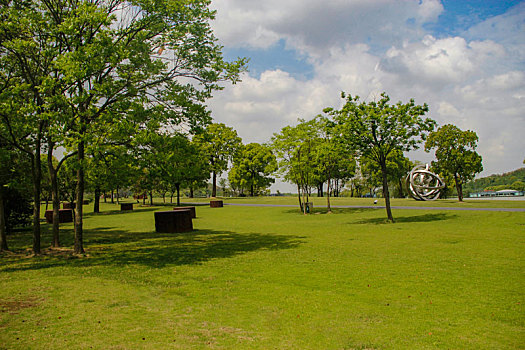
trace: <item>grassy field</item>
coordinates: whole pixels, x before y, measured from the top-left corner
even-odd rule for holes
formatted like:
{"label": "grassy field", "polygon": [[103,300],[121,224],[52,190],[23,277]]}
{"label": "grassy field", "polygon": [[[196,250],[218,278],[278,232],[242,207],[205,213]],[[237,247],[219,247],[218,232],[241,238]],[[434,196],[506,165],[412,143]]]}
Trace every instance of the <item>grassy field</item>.
{"label": "grassy field", "polygon": [[[412,199],[394,198],[390,200],[392,206],[442,207],[459,208],[525,208],[525,199],[521,200],[507,200],[467,199],[463,202],[460,202],[456,199],[442,199],[434,201],[417,201]],[[268,204],[293,205],[298,205],[298,201],[297,197],[289,196],[281,197],[247,197],[223,198],[225,203]],[[373,206],[376,198],[366,198],[332,197],[330,200],[332,206]],[[314,207],[326,208],[327,204],[327,197],[318,197],[314,196],[309,199],[313,203]],[[207,203],[210,199],[204,198],[184,199],[196,203]],[[384,199],[378,198],[377,206],[385,206]],[[156,199],[156,203],[162,203],[161,199]]]}
{"label": "grassy field", "polygon": [[[335,209],[331,215],[318,208],[313,215],[302,216],[296,208],[227,206],[223,208],[198,207],[193,232],[184,234],[154,234],[153,212],[161,207],[139,207],[132,212],[120,213],[116,205],[104,204],[101,214],[86,213],[85,234],[86,257],[71,257],[72,225],[67,223],[62,229],[63,250],[47,250],[42,257],[30,257],[31,231],[22,231],[8,237],[10,246],[15,252],[0,256],[0,349],[313,349],[525,349],[525,261],[525,213],[424,210],[394,210],[395,224],[386,224],[384,210],[347,208]],[[295,204],[293,197],[268,200],[278,204]],[[49,225],[43,224],[45,246],[50,242]],[[501,207],[500,202],[489,202],[464,205]],[[344,205],[371,205],[362,203],[340,201]],[[239,199],[232,202],[250,202],[254,200]],[[451,202],[439,206],[453,206]]]}

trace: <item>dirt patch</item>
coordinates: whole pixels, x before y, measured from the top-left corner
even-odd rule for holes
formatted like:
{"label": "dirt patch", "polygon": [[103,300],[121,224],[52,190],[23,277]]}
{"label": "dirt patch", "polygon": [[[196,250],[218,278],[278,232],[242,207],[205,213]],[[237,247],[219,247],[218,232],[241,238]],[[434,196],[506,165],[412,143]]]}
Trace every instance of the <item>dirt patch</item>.
{"label": "dirt patch", "polygon": [[11,298],[9,299],[0,299],[0,313],[4,313],[15,314],[19,313],[23,309],[31,308],[39,306],[44,300],[40,298],[27,298],[22,300],[18,299]]}

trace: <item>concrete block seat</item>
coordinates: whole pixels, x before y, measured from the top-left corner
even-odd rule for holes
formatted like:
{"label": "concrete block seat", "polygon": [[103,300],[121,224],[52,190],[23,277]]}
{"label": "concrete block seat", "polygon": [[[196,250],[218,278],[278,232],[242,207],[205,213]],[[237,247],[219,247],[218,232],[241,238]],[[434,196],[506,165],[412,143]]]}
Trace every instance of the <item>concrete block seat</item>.
{"label": "concrete block seat", "polygon": [[133,203],[123,203],[119,204],[121,205],[121,211],[126,211],[133,210]]}
{"label": "concrete block seat", "polygon": [[154,212],[155,222],[155,228],[156,232],[163,233],[174,233],[189,232],[193,230],[192,220],[191,215],[191,211],[188,209],[180,210]]}
{"label": "concrete block seat", "polygon": [[[72,222],[73,220],[73,210],[71,209],[59,209],[59,223],[63,223]],[[46,210],[45,214],[46,222],[48,223],[52,223],[53,221],[53,210]]]}
{"label": "concrete block seat", "polygon": [[223,202],[222,200],[214,199],[212,200],[210,200],[210,207],[214,208],[223,207]]}
{"label": "concrete block seat", "polygon": [[196,218],[196,210],[195,206],[183,206],[181,207],[175,207],[172,209],[176,211],[179,210],[190,210],[191,214],[191,219]]}

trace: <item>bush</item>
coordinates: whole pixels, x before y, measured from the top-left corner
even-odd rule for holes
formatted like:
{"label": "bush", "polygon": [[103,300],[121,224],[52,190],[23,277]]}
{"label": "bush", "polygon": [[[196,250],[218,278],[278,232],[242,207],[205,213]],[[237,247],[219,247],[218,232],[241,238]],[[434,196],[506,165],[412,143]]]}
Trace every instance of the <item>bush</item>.
{"label": "bush", "polygon": [[5,191],[5,202],[4,209],[5,207],[6,230],[9,234],[16,227],[23,227],[30,226],[32,222],[32,217],[33,211],[31,199],[25,194],[15,189],[7,188]]}

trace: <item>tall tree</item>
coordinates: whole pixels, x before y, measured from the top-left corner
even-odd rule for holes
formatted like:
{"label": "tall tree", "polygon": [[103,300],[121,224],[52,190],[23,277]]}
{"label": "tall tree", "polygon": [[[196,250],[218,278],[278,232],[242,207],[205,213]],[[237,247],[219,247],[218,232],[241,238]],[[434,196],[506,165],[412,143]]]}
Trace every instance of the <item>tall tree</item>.
{"label": "tall tree", "polygon": [[243,180],[243,184],[250,190],[250,196],[255,196],[262,189],[268,188],[275,181],[271,176],[277,169],[277,165],[276,158],[268,146],[257,143],[251,143],[242,147],[234,158],[234,164],[232,170]]}
{"label": "tall tree", "polygon": [[273,149],[278,159],[278,171],[285,180],[297,185],[299,206],[305,215],[307,209],[305,203],[308,202],[310,189],[315,183],[316,160],[315,145],[319,140],[316,127],[312,121],[306,121],[299,118],[299,123],[296,127],[288,126],[284,127],[279,133],[274,133],[271,141]]}
{"label": "tall tree", "polygon": [[217,176],[228,169],[228,165],[242,144],[242,140],[234,129],[221,123],[213,123],[208,126],[204,132],[196,135],[193,140],[201,147],[208,158],[212,175],[212,197],[216,197],[217,192],[216,190]]}
{"label": "tall tree", "polygon": [[458,196],[459,202],[463,201],[463,184],[474,178],[475,175],[483,170],[482,161],[482,157],[475,151],[478,139],[477,134],[471,130],[463,131],[456,126],[448,124],[444,125],[434,132],[430,133],[425,144],[425,149],[428,153],[431,149],[435,149],[435,153],[436,161],[431,164],[438,172],[442,172],[453,176]]}
{"label": "tall tree", "polygon": [[396,150],[407,151],[418,148],[428,132],[433,131],[436,122],[429,118],[421,118],[429,110],[427,105],[416,105],[413,99],[406,103],[399,102],[395,104],[389,104],[390,98],[383,92],[379,101],[365,102],[360,100],[358,96],[346,96],[343,92],[342,97],[347,99],[345,105],[338,111],[328,107],[325,112],[330,113],[340,125],[347,143],[350,147],[355,149],[363,156],[376,162],[381,168],[383,193],[385,200],[387,217],[389,221],[394,222],[390,204],[390,197],[388,185],[387,157]]}
{"label": "tall tree", "polygon": [[353,155],[354,151],[346,145],[340,135],[339,129],[335,123],[327,117],[319,115],[312,122],[318,134],[318,139],[315,150],[315,160],[316,168],[322,183],[326,181],[327,185],[326,197],[327,199],[327,209],[330,214],[331,211],[330,196],[340,176],[352,176],[355,171],[355,160]]}

